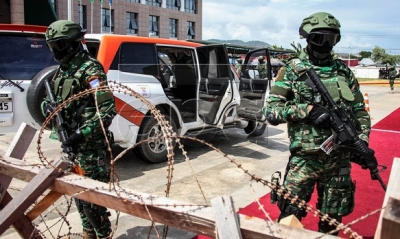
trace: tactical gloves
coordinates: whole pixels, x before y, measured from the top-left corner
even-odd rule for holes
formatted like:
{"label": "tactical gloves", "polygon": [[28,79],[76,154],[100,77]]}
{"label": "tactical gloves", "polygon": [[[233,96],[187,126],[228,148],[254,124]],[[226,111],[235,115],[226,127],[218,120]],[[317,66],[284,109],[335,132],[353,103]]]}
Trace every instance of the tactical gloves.
{"label": "tactical gloves", "polygon": [[64,150],[64,152],[70,150],[65,150],[71,148],[72,148],[74,152],[76,152],[78,148],[80,143],[82,143],[85,139],[85,138],[80,130],[79,129],[76,131],[71,136],[70,135],[68,139],[63,142],[62,143],[62,147]]}
{"label": "tactical gloves", "polygon": [[330,126],[330,119],[331,117],[330,112],[323,107],[318,105],[313,105],[313,107],[309,114],[309,117],[312,121],[315,126],[319,128],[329,128]]}

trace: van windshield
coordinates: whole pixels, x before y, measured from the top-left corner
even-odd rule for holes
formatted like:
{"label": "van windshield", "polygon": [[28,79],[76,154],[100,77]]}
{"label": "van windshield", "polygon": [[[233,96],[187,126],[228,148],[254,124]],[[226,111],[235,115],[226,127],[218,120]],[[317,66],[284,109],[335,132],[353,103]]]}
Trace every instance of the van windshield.
{"label": "van windshield", "polygon": [[0,33],[0,75],[11,80],[31,80],[33,76],[41,70],[51,65],[55,65],[59,64],[54,60],[52,53],[47,46],[44,35],[36,34],[5,33],[4,33]]}

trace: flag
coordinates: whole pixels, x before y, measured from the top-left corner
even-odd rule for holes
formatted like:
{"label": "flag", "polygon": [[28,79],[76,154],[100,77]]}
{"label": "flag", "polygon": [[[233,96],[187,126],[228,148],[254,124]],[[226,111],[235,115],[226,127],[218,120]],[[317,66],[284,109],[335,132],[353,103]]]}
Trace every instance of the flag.
{"label": "flag", "polygon": [[112,0],[109,0],[109,3],[112,4]]}
{"label": "flag", "polygon": [[103,4],[103,0],[100,0],[100,3]]}
{"label": "flag", "polygon": [[90,0],[92,4],[94,1],[94,0]]}

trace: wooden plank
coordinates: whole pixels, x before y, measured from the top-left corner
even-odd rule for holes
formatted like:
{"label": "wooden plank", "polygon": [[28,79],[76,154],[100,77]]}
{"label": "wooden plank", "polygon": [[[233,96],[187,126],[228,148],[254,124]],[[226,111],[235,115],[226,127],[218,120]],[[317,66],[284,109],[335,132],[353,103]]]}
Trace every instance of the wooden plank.
{"label": "wooden plank", "polygon": [[227,196],[223,196],[215,198],[210,200],[211,205],[214,212],[216,225],[218,233],[218,239],[230,239],[234,238],[241,239],[243,238],[241,234],[239,223],[236,212],[233,205],[232,198]]}
{"label": "wooden plank", "polygon": [[[27,123],[22,123],[14,137],[5,155],[5,156],[12,157],[18,159],[23,159],[24,156],[35,135],[36,131],[36,129],[31,126],[26,124]],[[0,203],[2,199],[8,188],[10,184],[12,179],[11,177],[7,177],[1,174],[0,175]]]}
{"label": "wooden plank", "polygon": [[[382,207],[386,206],[390,197],[394,198],[395,199],[400,200],[400,158],[394,158],[387,187],[387,189]],[[387,209],[383,210],[382,209],[375,234],[375,239],[386,239],[385,237],[381,237],[381,233],[383,233],[382,227],[383,215]]]}
{"label": "wooden plank", "polygon": [[382,222],[381,238],[390,239],[398,239],[400,234],[400,200],[395,199],[390,197],[387,203],[387,207],[384,212]]}
{"label": "wooden plank", "polygon": [[40,171],[12,201],[6,205],[0,213],[0,234],[4,233],[14,222],[18,220],[35,200],[46,190],[47,190],[57,176],[61,175],[65,169],[69,166],[69,162],[61,158],[63,157],[59,157],[53,162],[53,166],[43,167]]}
{"label": "wooden plank", "polygon": [[59,199],[63,194],[53,191],[50,191],[46,196],[29,211],[26,215],[27,218],[32,221],[35,219],[42,213]]}
{"label": "wooden plank", "polygon": [[23,158],[31,143],[35,135],[37,130],[31,126],[25,123],[22,123],[15,135],[6,153],[5,152],[5,156],[12,157],[18,159],[23,159]]}
{"label": "wooden plank", "polygon": [[[68,195],[137,217],[150,220],[150,216],[156,222],[195,233],[215,237],[215,218],[211,207],[191,205],[191,203],[183,202],[169,198],[161,197],[139,192],[124,188],[124,192],[120,192],[108,191],[109,185],[104,183],[87,178],[74,174],[68,174],[55,179],[53,184],[50,189],[57,192]],[[239,215],[239,222],[243,239],[295,238],[302,239],[316,238],[323,235],[319,232],[311,231],[305,229],[293,228],[264,220],[258,218]],[[4,157],[4,159],[7,163],[0,161],[0,173],[26,181],[30,180],[39,172],[39,168],[33,168],[28,165],[14,165],[15,159]],[[338,239],[339,237],[324,234],[323,238],[328,239]]]}
{"label": "wooden plank", "polygon": [[[32,224],[31,220],[24,216],[21,216],[18,220],[14,222],[13,227],[22,238],[26,238],[26,239],[30,238],[35,239],[42,239],[42,237]],[[12,199],[11,195],[7,192],[6,193],[3,199],[0,203],[0,209],[3,209]]]}
{"label": "wooden plank", "polygon": [[[5,155],[11,157],[22,160],[32,141],[36,133],[36,129],[26,123],[22,123],[14,137]],[[29,238],[42,239],[42,236],[35,231],[36,230],[29,219],[24,215],[23,215],[15,221],[13,225],[14,228],[21,237],[27,239]],[[11,195],[7,191],[8,188],[13,178],[0,174],[0,200],[1,204],[0,209],[3,209],[12,199]]]}

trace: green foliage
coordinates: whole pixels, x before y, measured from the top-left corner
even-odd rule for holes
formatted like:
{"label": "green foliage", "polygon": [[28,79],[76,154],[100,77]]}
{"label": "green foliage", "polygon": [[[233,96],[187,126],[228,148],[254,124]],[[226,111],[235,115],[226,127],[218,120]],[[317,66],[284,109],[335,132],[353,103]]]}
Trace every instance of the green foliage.
{"label": "green foliage", "polygon": [[292,41],[291,45],[293,48],[295,52],[296,53],[294,53],[297,58],[300,54],[302,50],[302,47],[300,43],[297,43],[297,46],[294,41],[293,43]]}
{"label": "green foliage", "polygon": [[364,58],[370,58],[372,56],[372,52],[368,51],[362,51],[358,53],[360,54],[358,55],[362,56],[360,57],[361,59],[360,60]]}
{"label": "green foliage", "polygon": [[395,65],[399,63],[400,63],[400,55],[395,55],[387,54],[385,50],[385,49],[375,46],[375,47],[372,52],[372,58],[375,62],[380,63],[386,65]]}

